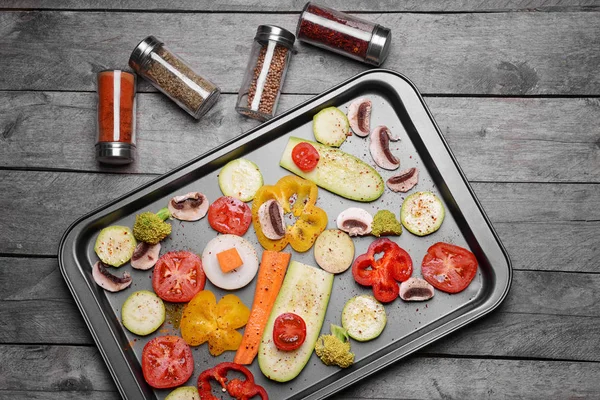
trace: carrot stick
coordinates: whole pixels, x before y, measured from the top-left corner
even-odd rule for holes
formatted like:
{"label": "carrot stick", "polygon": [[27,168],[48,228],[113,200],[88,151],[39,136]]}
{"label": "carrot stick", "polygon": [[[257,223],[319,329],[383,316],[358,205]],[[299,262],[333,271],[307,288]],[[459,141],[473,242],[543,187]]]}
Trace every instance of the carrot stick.
{"label": "carrot stick", "polygon": [[287,253],[265,250],[263,253],[258,275],[254,298],[250,316],[244,332],[243,338],[234,358],[235,363],[247,365],[252,363],[258,352],[259,345],[271,311],[282,284],[291,257],[291,253]]}

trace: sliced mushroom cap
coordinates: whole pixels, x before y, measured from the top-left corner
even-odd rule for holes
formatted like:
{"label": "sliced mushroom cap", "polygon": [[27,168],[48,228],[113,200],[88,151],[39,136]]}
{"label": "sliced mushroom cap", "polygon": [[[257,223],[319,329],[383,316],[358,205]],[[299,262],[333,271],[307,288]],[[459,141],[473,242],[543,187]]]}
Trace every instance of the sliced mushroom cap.
{"label": "sliced mushroom cap", "polygon": [[269,239],[276,240],[283,238],[286,232],[283,209],[279,203],[275,200],[268,200],[259,207],[258,215],[263,234]]}
{"label": "sliced mushroom cap", "polygon": [[208,210],[209,202],[206,196],[199,192],[191,192],[181,196],[175,196],[169,201],[168,208],[172,216],[177,219],[185,221],[196,221],[204,217]]}
{"label": "sliced mushroom cap", "polygon": [[92,274],[95,282],[104,289],[111,292],[115,292],[120,291],[126,288],[131,285],[132,279],[129,273],[125,272],[122,277],[119,277],[110,273],[108,270],[107,265],[99,261],[93,265]]}
{"label": "sliced mushroom cap", "polygon": [[356,236],[369,234],[371,232],[373,219],[370,213],[363,209],[355,207],[351,207],[340,213],[337,218],[337,225],[339,229],[346,232],[351,236]]}
{"label": "sliced mushroom cap", "polygon": [[418,182],[418,168],[412,168],[400,171],[397,175],[390,177],[386,182],[388,188],[395,192],[407,192],[415,186]]}
{"label": "sliced mushroom cap", "polygon": [[370,118],[372,103],[369,99],[359,98],[350,104],[347,115],[352,131],[357,135],[361,137],[365,137],[369,135],[370,131]]}
{"label": "sliced mushroom cap", "polygon": [[400,165],[400,160],[391,153],[389,146],[389,142],[399,140],[399,138],[392,136],[390,130],[385,126],[377,126],[373,131],[370,137],[370,147],[369,145],[370,152],[376,164],[382,168],[389,170],[396,170]]}
{"label": "sliced mushroom cap", "polygon": [[156,263],[159,257],[161,247],[160,243],[154,244],[154,245],[143,242],[140,242],[136,247],[133,254],[130,262],[132,267],[136,269],[143,270],[147,270],[153,267]]}
{"label": "sliced mushroom cap", "polygon": [[434,295],[434,287],[427,282],[423,279],[414,277],[412,277],[407,280],[401,283],[400,287],[400,291],[399,295],[402,300],[409,301],[423,301],[431,299]]}

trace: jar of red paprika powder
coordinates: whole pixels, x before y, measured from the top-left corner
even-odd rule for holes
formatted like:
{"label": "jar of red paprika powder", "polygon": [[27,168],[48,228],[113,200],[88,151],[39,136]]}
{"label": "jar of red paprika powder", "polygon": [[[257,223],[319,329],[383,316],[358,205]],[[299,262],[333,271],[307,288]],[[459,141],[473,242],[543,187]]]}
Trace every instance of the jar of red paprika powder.
{"label": "jar of red paprika powder", "polygon": [[134,73],[118,70],[100,71],[97,76],[98,112],[97,128],[98,132],[98,140],[96,146],[96,156],[97,160],[104,163],[121,165],[133,162],[136,144],[135,140],[136,126],[135,120],[136,108],[136,79]]}
{"label": "jar of red paprika powder", "polygon": [[377,66],[382,65],[389,53],[391,38],[391,31],[383,26],[325,7],[309,2],[305,6],[298,22],[296,34],[299,40],[337,53],[351,58]]}

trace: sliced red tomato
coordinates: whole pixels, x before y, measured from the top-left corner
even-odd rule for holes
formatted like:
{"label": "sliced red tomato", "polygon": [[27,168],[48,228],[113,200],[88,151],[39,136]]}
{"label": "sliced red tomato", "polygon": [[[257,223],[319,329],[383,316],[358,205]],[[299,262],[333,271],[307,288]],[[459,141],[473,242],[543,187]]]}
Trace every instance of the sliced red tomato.
{"label": "sliced red tomato", "polygon": [[196,254],[186,251],[178,251],[176,252],[169,252],[160,257],[155,266],[153,271],[152,282],[153,289],[160,298],[166,301],[173,302],[188,302],[199,292],[205,287],[206,277],[202,267],[201,259]]}
{"label": "sliced red tomato", "polygon": [[228,196],[222,196],[210,205],[208,212],[208,221],[212,228],[221,233],[242,236],[247,232],[252,220],[252,215],[250,207],[245,203],[238,199]]}
{"label": "sliced red tomato", "polygon": [[307,172],[312,171],[317,165],[320,157],[318,151],[310,143],[302,142],[293,148],[292,153],[292,160],[302,171]]}
{"label": "sliced red tomato", "polygon": [[279,350],[286,351],[290,351],[298,349],[304,342],[306,338],[306,325],[304,320],[299,316],[293,313],[285,313],[278,316],[274,321],[273,334],[273,340],[275,345]]}
{"label": "sliced red tomato", "polygon": [[[386,303],[394,301],[399,296],[399,286],[397,282],[403,282],[410,278],[413,269],[412,264],[412,260],[409,254],[395,243],[386,238],[380,238],[371,243],[366,253],[357,257],[352,266],[352,273],[355,281],[361,285],[368,286],[372,286],[374,297],[382,303]],[[382,257],[375,257],[380,254]]]}
{"label": "sliced red tomato", "polygon": [[190,347],[185,343],[183,339],[177,336],[160,336],[149,341],[144,347],[142,354],[142,370],[144,378],[149,385],[155,388],[172,388],[183,384],[191,377],[194,367],[194,363]]}
{"label": "sliced red tomato", "polygon": [[449,293],[457,293],[462,291],[469,285],[476,275],[478,264],[476,257],[472,252],[464,248],[451,244],[442,242],[438,242],[430,247],[422,262],[422,272],[424,279],[437,289]]}

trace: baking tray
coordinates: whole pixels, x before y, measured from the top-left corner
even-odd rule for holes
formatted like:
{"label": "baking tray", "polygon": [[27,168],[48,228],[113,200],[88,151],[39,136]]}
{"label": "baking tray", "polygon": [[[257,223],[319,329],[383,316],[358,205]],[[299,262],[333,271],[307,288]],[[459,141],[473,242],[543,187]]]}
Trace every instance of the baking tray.
{"label": "baking tray", "polygon": [[[373,103],[371,126],[386,125],[401,140],[392,144],[391,149],[401,160],[401,168],[419,167],[419,183],[415,190],[430,190],[438,194],[447,209],[442,227],[431,236],[417,237],[406,231],[399,237],[390,237],[411,255],[414,265],[413,276],[420,276],[420,264],[428,247],[441,240],[472,249],[479,262],[478,273],[469,287],[461,293],[452,295],[438,291],[433,299],[425,303],[406,303],[399,299],[385,306],[389,322],[381,336],[370,342],[352,342],[352,350],[356,355],[356,364],[345,370],[323,365],[314,354],[298,377],[288,383],[277,383],[264,378],[255,361],[250,367],[258,384],[264,386],[272,399],[324,398],[360,380],[491,311],[499,305],[508,293],[512,277],[510,260],[422,98],[413,84],[401,74],[389,70],[373,69],[356,76],[244,134],[214,149],[77,220],[64,234],[59,249],[59,263],[61,271],[122,396],[128,399],[163,399],[170,390],[153,390],[143,379],[140,363],[143,345],[154,336],[178,332],[167,323],[149,337],[139,337],[128,332],[120,323],[120,308],[127,296],[135,290],[151,289],[151,271],[132,270],[128,263],[117,272],[130,271],[134,280],[132,287],[119,293],[107,293],[93,282],[90,268],[97,259],[93,249],[95,239],[101,228],[114,224],[132,226],[136,213],[163,208],[172,196],[193,191],[204,192],[211,202],[222,195],[217,184],[217,175],[221,167],[231,160],[242,157],[255,161],[263,174],[265,184],[273,184],[281,177],[288,174],[278,163],[289,136],[312,139],[312,116],[327,106],[338,106],[345,112],[351,100],[367,96]],[[173,232],[163,243],[161,253],[182,249],[201,253],[205,244],[216,235],[205,218],[197,222],[172,221]],[[379,209],[390,209],[397,215],[405,195],[387,190],[381,198],[371,203],[357,203],[320,189],[317,205],[325,210],[329,217],[328,228],[335,228],[335,219],[342,210],[351,206],[363,207],[373,214]],[[322,331],[329,332],[330,323],[341,324],[341,311],[346,301],[353,296],[372,292],[354,282],[350,271],[336,276]],[[232,361],[235,352],[227,352],[216,358],[209,355],[206,344],[192,349],[196,367],[188,385],[194,385],[200,372],[223,361]],[[368,150],[368,139],[352,136],[340,148],[374,166]],[[235,292],[247,306],[251,305],[255,287],[253,283]],[[292,259],[315,266],[313,252],[297,253],[288,246]],[[354,238],[357,255],[364,253],[374,237]],[[260,253],[261,249],[251,226],[245,236]],[[219,299],[226,293],[207,282],[207,286]],[[385,180],[395,173],[377,168]]]}

